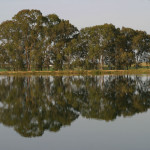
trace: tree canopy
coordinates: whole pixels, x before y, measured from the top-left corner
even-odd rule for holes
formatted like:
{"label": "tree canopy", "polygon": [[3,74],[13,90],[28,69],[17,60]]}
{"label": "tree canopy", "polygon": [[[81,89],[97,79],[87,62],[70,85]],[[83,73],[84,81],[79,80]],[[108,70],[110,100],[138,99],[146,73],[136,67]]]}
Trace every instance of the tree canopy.
{"label": "tree canopy", "polygon": [[5,21],[0,24],[0,68],[5,68],[9,70],[29,70],[33,69],[37,70],[50,69],[50,65],[54,70],[73,69],[79,68],[82,69],[103,69],[107,65],[109,69],[129,69],[132,65],[139,67],[140,63],[144,62],[149,63],[150,61],[150,36],[146,32],[124,27],[120,29],[111,24],[107,24],[84,28],[79,31],[78,29],[67,20],[61,19],[55,14],[50,14],[44,17],[39,10],[27,10],[22,10],[15,15],[11,20]]}

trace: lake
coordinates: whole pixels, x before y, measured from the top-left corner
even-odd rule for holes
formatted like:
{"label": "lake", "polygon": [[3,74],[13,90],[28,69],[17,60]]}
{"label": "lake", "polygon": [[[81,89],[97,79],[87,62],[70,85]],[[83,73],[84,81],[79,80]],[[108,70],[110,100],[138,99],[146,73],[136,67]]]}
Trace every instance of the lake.
{"label": "lake", "polygon": [[27,76],[23,77],[15,76],[0,76],[0,149],[5,150],[66,150],[131,150],[150,150],[150,109],[150,75],[127,75],[121,76],[105,75],[103,76]]}

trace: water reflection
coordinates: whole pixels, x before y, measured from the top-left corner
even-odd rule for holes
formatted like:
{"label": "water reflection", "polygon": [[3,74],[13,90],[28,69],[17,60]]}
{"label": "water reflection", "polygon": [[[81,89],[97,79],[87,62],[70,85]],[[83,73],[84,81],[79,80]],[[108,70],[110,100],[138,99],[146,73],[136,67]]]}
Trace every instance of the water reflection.
{"label": "water reflection", "polygon": [[128,76],[98,76],[94,77],[90,76],[86,77],[79,76],[73,77],[51,77],[53,76],[44,77],[7,77],[1,78],[0,83],[0,122],[5,125],[12,127],[21,135],[25,137],[31,137],[40,136],[47,130],[55,132],[59,131],[62,126],[70,125],[73,121],[79,117],[79,115],[88,118],[105,120],[106,121],[112,121],[116,119],[116,117],[122,116],[126,117],[128,116],[132,116],[137,113],[146,112],[150,107],[150,77]]}

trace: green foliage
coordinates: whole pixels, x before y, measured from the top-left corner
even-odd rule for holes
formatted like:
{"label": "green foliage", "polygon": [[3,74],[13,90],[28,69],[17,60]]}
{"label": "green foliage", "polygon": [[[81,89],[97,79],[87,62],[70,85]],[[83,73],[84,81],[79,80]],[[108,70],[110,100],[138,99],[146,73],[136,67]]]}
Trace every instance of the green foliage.
{"label": "green foliage", "polygon": [[17,13],[12,19],[13,20],[6,21],[0,24],[0,67],[5,69],[14,70],[27,70],[29,71],[33,69],[37,70],[41,70],[45,69],[49,70],[51,65],[54,70],[62,70],[67,69],[67,70],[80,68],[81,69],[91,70],[104,69],[107,64],[108,69],[128,69],[135,65],[137,69],[142,62],[150,63],[150,36],[145,32],[123,27],[122,29],[117,28],[111,24],[107,24],[84,28],[80,30],[80,31],[67,20],[60,19],[56,14],[50,14],[44,17],[39,10],[31,10],[25,9]]}

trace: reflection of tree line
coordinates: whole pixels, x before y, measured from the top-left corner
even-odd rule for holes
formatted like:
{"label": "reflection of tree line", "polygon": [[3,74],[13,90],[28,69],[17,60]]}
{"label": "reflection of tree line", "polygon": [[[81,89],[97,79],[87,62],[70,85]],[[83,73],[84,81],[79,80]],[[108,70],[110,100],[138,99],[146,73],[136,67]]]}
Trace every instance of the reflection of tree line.
{"label": "reflection of tree line", "polygon": [[100,119],[108,121],[114,120],[118,116],[131,116],[137,113],[143,112],[150,108],[150,94],[149,89],[150,85],[150,81],[148,78],[143,82],[141,77],[119,76],[110,76],[106,77],[102,76],[98,76],[96,77],[22,77],[8,77],[5,79],[0,80],[0,122],[7,126],[13,126],[15,130],[23,136],[28,137],[38,136],[42,135],[45,130],[54,131],[58,131],[63,126],[72,124],[70,123],[79,117],[80,113],[84,117],[89,118]]}

